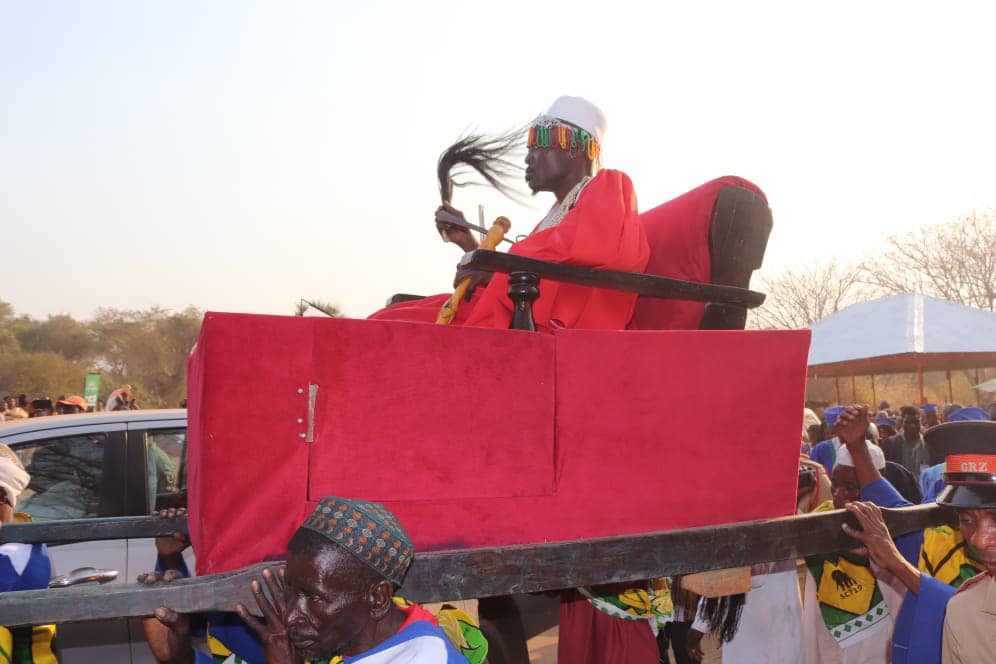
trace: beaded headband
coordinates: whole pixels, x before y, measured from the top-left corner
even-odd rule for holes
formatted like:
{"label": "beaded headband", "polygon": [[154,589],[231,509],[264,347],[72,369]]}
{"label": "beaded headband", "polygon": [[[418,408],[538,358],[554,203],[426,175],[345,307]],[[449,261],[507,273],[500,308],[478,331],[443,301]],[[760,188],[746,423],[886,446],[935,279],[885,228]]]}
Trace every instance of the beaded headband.
{"label": "beaded headband", "polygon": [[552,147],[557,146],[564,150],[580,148],[597,167],[600,165],[600,146],[596,139],[588,132],[580,128],[554,122],[547,124],[535,124],[528,129],[527,147]]}

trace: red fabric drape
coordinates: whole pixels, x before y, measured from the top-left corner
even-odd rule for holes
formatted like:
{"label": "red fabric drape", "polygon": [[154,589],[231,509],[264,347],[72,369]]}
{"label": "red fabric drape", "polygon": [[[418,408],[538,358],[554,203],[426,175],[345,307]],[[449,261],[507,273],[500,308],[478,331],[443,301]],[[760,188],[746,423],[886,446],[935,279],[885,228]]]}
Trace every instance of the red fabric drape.
{"label": "red fabric drape", "polygon": [[[399,516],[419,550],[567,540],[773,517],[794,512],[801,410],[809,331],[606,331],[560,330],[546,336],[515,331],[391,322],[208,313],[190,364],[189,442],[191,531],[199,574],[226,571],[283,553],[290,535],[323,494],[382,501]],[[314,416],[314,442],[308,443],[308,384],[319,385]]]}
{"label": "red fabric drape", "polygon": [[[508,253],[564,264],[638,272],[646,267],[650,252],[638,213],[636,196],[629,177],[619,171],[603,170],[585,186],[576,204],[557,226],[536,232],[512,246]],[[623,329],[632,317],[637,295],[542,280],[539,297],[532,306],[537,330],[549,332],[554,326],[578,329]],[[508,277],[496,273],[488,286],[477,291],[471,302],[461,303],[455,324],[508,329],[514,307],[507,295]],[[435,296],[422,300],[397,304],[374,313],[369,319],[433,322],[446,296]]]}
{"label": "red fabric drape", "polygon": [[[644,212],[640,216],[651,249],[650,258],[645,271],[650,274],[709,284],[711,280],[711,260],[709,239],[713,210],[717,196],[723,188],[730,186],[744,187],[764,197],[763,192],[751,182],[735,176],[725,176],[706,183],[674,199]],[[704,310],[704,303],[654,298],[639,298],[628,329],[697,329]]]}
{"label": "red fabric drape", "polygon": [[647,621],[643,620],[632,621],[613,617],[599,611],[575,590],[563,591],[561,599],[558,644],[558,661],[574,664],[609,664],[615,662],[629,664],[660,664],[660,654],[656,640]]}

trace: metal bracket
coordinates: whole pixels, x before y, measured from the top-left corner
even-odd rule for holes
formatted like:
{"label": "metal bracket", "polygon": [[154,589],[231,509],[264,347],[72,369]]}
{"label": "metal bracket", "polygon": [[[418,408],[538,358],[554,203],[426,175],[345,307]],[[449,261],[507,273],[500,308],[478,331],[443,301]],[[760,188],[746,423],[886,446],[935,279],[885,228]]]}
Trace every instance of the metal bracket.
{"label": "metal bracket", "polygon": [[306,441],[308,443],[314,443],[314,419],[317,394],[319,386],[317,384],[309,383],[308,390],[308,421]]}

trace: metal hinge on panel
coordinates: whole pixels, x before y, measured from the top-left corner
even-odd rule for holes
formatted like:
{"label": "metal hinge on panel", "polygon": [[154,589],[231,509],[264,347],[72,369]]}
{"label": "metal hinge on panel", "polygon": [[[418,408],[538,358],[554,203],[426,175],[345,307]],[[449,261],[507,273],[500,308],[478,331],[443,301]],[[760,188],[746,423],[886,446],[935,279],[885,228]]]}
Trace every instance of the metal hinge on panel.
{"label": "metal hinge on panel", "polygon": [[309,383],[308,390],[308,421],[306,442],[310,443],[314,442],[314,419],[317,394],[319,386],[316,384]]}

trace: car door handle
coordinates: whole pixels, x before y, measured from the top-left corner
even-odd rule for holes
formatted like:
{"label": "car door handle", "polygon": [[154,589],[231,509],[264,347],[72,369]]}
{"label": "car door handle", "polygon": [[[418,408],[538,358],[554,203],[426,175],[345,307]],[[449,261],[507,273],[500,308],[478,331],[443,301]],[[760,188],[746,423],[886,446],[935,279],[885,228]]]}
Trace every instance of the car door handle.
{"label": "car door handle", "polygon": [[117,570],[103,569],[98,569],[91,567],[82,567],[74,570],[68,574],[58,576],[52,579],[49,584],[48,588],[58,588],[71,586],[89,582],[96,582],[102,584],[107,583],[116,579],[119,573]]}

